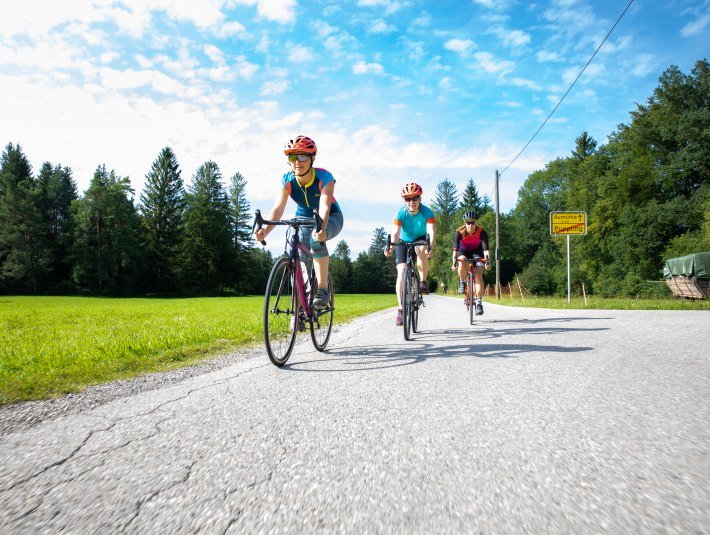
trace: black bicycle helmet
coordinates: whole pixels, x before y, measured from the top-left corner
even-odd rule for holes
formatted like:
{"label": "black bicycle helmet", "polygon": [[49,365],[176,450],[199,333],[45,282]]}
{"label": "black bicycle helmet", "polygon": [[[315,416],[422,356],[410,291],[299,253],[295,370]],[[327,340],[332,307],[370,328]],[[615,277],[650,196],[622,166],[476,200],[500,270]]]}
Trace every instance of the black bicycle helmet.
{"label": "black bicycle helmet", "polygon": [[477,220],[478,216],[476,212],[472,210],[469,210],[464,212],[463,217],[464,220]]}

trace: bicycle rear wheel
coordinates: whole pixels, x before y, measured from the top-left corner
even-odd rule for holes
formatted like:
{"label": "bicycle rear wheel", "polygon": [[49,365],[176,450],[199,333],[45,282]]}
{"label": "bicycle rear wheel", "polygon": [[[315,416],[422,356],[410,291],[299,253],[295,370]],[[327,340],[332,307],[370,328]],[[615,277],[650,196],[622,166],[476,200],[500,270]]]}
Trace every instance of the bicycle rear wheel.
{"label": "bicycle rear wheel", "polygon": [[[334,293],[331,279],[329,274],[327,282],[327,287],[329,294],[329,303],[327,308],[321,309],[314,309],[311,304],[311,309],[314,317],[310,324],[310,331],[313,344],[318,351],[324,351],[329,339],[332,329],[334,306]],[[310,301],[313,301],[313,295],[311,295]],[[317,283],[312,287],[317,288]],[[315,276],[311,279],[315,282]]]}
{"label": "bicycle rear wheel", "polygon": [[290,259],[283,257],[276,262],[272,269],[266,286],[263,318],[265,342],[267,353],[272,363],[277,366],[283,366],[289,358],[295,343],[297,327],[296,312],[295,308],[296,302],[293,285],[293,266]]}
{"label": "bicycle rear wheel", "polygon": [[474,323],[475,306],[474,287],[474,274],[470,271],[468,272],[467,281],[468,307],[470,323],[472,326]]}
{"label": "bicycle rear wheel", "polygon": [[412,319],[412,312],[414,305],[412,288],[416,281],[410,267],[406,266],[403,275],[402,301],[403,309],[403,325],[404,337],[407,341],[411,339]]}

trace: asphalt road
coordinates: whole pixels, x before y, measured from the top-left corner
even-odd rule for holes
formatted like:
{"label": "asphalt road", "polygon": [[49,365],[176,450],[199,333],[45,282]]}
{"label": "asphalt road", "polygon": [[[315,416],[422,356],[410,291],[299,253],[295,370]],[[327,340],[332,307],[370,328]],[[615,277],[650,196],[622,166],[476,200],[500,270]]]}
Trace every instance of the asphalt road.
{"label": "asphalt road", "polygon": [[286,367],[277,370],[263,353],[237,358],[233,364],[150,390],[122,395],[95,407],[68,412],[0,436],[0,533],[253,533],[262,532],[429,533],[433,532],[558,533],[708,533],[710,522],[710,312],[649,311],[563,311],[511,308],[487,304],[485,315],[471,327],[460,300],[429,295],[414,341],[405,342],[390,309],[337,329],[325,354],[315,352],[307,337],[302,337]]}

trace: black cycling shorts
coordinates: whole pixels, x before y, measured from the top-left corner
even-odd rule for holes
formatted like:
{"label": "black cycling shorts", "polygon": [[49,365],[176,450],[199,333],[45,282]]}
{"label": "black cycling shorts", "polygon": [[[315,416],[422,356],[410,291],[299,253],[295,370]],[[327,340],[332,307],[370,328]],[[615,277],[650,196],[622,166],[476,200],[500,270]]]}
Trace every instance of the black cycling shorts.
{"label": "black cycling shorts", "polygon": [[[397,265],[398,264],[406,263],[406,255],[407,247],[399,246],[394,248],[395,261]],[[426,241],[426,235],[421,235],[423,236],[417,237],[414,241]],[[401,241],[401,243],[406,243],[408,242]],[[416,256],[414,260],[416,264]]]}
{"label": "black cycling shorts", "polygon": [[483,260],[484,256],[484,253],[482,249],[478,249],[470,250],[462,248],[458,250],[457,254],[457,258],[464,255],[467,259],[472,260],[475,255],[480,256]]}

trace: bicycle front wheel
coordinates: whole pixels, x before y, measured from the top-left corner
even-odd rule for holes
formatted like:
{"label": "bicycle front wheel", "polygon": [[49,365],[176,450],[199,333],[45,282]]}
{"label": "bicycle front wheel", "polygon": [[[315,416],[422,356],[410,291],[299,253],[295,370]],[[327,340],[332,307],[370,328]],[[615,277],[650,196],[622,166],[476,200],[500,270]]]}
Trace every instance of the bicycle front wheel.
{"label": "bicycle front wheel", "polygon": [[[334,293],[331,279],[329,274],[327,282],[327,287],[329,294],[329,303],[327,307],[322,309],[316,309],[312,307],[313,318],[310,324],[310,329],[312,341],[315,348],[319,351],[324,351],[330,337],[332,329],[334,306]],[[316,289],[317,283],[314,287]]]}
{"label": "bicycle front wheel", "polygon": [[289,358],[295,343],[297,327],[296,314],[296,299],[294,294],[293,281],[294,269],[290,259],[283,257],[276,262],[271,271],[266,287],[263,317],[264,334],[267,353],[272,363],[277,366],[283,366]]}
{"label": "bicycle front wheel", "polygon": [[411,331],[415,333],[419,332],[418,327],[418,317],[420,306],[422,302],[419,289],[420,283],[418,274],[412,277],[412,286],[411,284],[412,302],[413,304],[411,314],[412,319],[411,322]]}
{"label": "bicycle front wheel", "polygon": [[470,324],[473,325],[474,323],[475,298],[474,285],[474,274],[469,271],[467,279],[468,279],[467,286],[469,318],[470,320]]}
{"label": "bicycle front wheel", "polygon": [[412,319],[412,312],[415,305],[413,298],[413,286],[417,283],[410,267],[406,266],[403,275],[402,299],[403,311],[403,325],[404,337],[407,341],[411,339]]}

